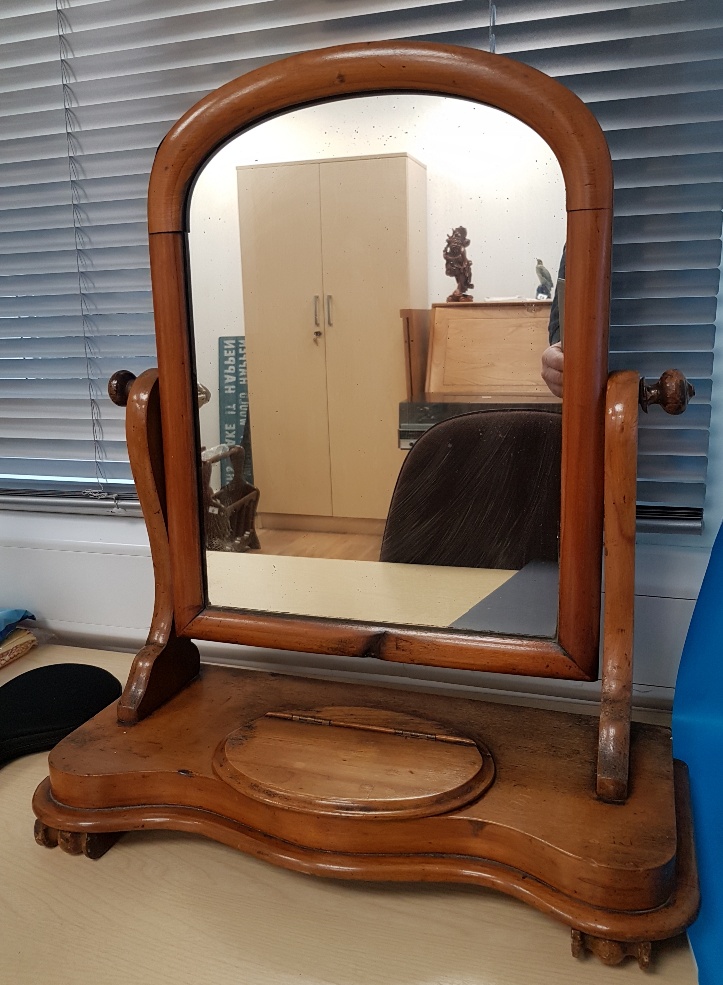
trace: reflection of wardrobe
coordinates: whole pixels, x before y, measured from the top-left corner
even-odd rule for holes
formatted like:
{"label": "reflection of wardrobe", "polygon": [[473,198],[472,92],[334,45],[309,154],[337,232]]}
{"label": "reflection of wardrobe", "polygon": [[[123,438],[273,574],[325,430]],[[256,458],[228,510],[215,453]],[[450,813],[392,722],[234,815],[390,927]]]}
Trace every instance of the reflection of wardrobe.
{"label": "reflection of wardrobe", "polygon": [[261,513],[384,519],[404,453],[398,448],[398,405],[406,395],[404,347],[399,308],[427,306],[426,177],[424,166],[405,155],[386,155],[238,168],[243,291],[254,479],[261,492]]}

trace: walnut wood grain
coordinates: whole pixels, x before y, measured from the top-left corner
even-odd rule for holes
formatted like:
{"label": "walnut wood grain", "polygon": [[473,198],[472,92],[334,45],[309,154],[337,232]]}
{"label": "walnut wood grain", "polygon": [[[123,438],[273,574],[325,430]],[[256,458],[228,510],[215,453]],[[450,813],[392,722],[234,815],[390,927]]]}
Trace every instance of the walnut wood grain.
{"label": "walnut wood grain", "polygon": [[630,727],[633,675],[633,600],[635,592],[635,560],[638,403],[645,412],[650,404],[657,403],[669,414],[682,414],[695,391],[679,370],[668,370],[662,374],[658,382],[649,386],[632,371],[613,373],[608,380],[607,394],[605,448],[605,598],[600,726],[596,788],[598,796],[609,802],[623,802],[628,795]]}
{"label": "walnut wood grain", "polygon": [[[444,814],[417,818],[384,819],[301,812],[244,795],[220,778],[213,765],[220,744],[243,723],[256,721],[268,711],[314,714],[327,706],[375,709],[416,716],[420,695],[395,689],[299,679],[210,666],[187,689],[132,729],[121,728],[109,708],[57,746],[50,757],[52,793],[47,782],[38,789],[33,808],[43,824],[55,830],[91,833],[153,828],[194,831],[292,869],[339,878],[468,882],[493,887],[520,898],[586,934],[619,941],[660,940],[680,932],[695,916],[698,898],[685,767],[671,763],[668,729],[636,725],[632,734],[637,781],[626,804],[611,805],[596,799],[590,787],[590,766],[598,742],[595,718],[426,694],[424,715],[460,737],[483,743],[496,762],[496,780],[477,800]],[[192,718],[205,724],[203,730],[187,727]]]}
{"label": "walnut wood grain", "polygon": [[647,384],[644,378],[640,378],[639,400],[642,410],[647,413],[648,407],[654,404],[660,405],[665,412],[672,415],[678,415],[684,412],[690,399],[695,395],[695,389],[679,370],[672,369],[664,372],[655,383]]}
{"label": "walnut wood grain", "polygon": [[[182,635],[221,631],[224,640],[312,652],[367,653],[406,662],[433,662],[429,655],[437,647],[445,666],[591,680],[597,678],[601,578],[604,391],[607,372],[607,339],[613,172],[603,134],[584,104],[560,84],[529,67],[480,51],[426,43],[380,42],[306,53],[258,69],[205,97],[173,127],[159,149],[148,188],[151,265],[160,368],[168,492],[168,519],[176,626]],[[189,337],[189,295],[186,247],[188,197],[195,175],[215,150],[242,129],[288,108],[324,100],[386,91],[435,92],[479,101],[512,114],[535,129],[554,149],[565,177],[567,198],[566,396],[563,409],[562,500],[558,650],[553,654],[545,641],[525,640],[520,647],[507,640],[463,634],[401,631],[394,627],[336,624],[206,608],[196,472],[195,393]]]}
{"label": "walnut wood grain", "polygon": [[579,98],[546,75],[526,65],[478,50],[422,42],[390,41],[346,45],[303,53],[256,70],[219,88],[192,107],[171,130],[158,149],[149,194],[149,232],[187,231],[185,194],[197,170],[220,145],[252,123],[268,117],[292,105],[302,105],[372,92],[417,92],[467,96],[507,112],[533,129],[550,145],[559,160],[565,180],[568,211],[608,209],[612,192],[612,178],[606,141],[596,121]]}
{"label": "walnut wood grain", "polygon": [[163,443],[160,420],[158,371],[152,368],[133,380],[115,375],[116,389],[120,399],[126,399],[126,436],[131,467],[148,532],[155,579],[155,602],[150,630],[146,644],[136,656],[127,682],[117,706],[118,721],[133,725],[175,694],[198,674],[200,659],[197,647],[191,640],[176,635],[173,611],[172,579],[166,513]]}
{"label": "walnut wood grain", "polygon": [[623,962],[626,957],[636,957],[640,969],[647,970],[650,965],[652,947],[650,941],[622,942],[596,937],[573,929],[571,939],[571,948],[573,957],[580,957],[586,952],[596,955],[606,966],[615,966]]}
{"label": "walnut wood grain", "polygon": [[479,798],[494,780],[494,764],[487,748],[443,725],[420,717],[387,710],[352,707],[330,707],[281,712],[272,711],[232,732],[217,750],[213,760],[216,774],[243,795],[266,804],[307,813],[380,818],[423,817],[448,812]]}
{"label": "walnut wood grain", "polygon": [[[565,374],[563,408],[559,610],[558,641],[591,676],[596,676],[598,667],[601,553],[603,518],[603,473],[605,393],[608,371],[607,365],[612,225],[612,211],[594,213],[568,213],[568,225],[565,312]],[[588,564],[598,565],[598,578],[588,569]],[[577,659],[577,653],[586,654],[586,660]]]}
{"label": "walnut wood grain", "polygon": [[119,370],[112,374],[108,383],[108,394],[112,402],[118,406],[122,407],[126,407],[130,394],[132,386],[137,377],[131,371],[123,370]]}
{"label": "walnut wood grain", "polygon": [[598,796],[609,802],[623,802],[627,797],[628,787],[631,708],[632,701],[633,613],[635,562],[637,448],[639,377],[634,371],[613,373],[608,381],[607,398],[605,462],[605,592],[601,702],[596,787]]}
{"label": "walnut wood grain", "polygon": [[559,644],[554,641],[474,634],[460,631],[448,632],[326,619],[286,616],[270,617],[262,613],[241,613],[208,607],[186,626],[183,634],[196,639],[349,656],[381,659],[396,663],[475,670],[569,680],[592,680]]}
{"label": "walnut wood grain", "polygon": [[172,233],[151,236],[149,241],[155,327],[160,373],[164,384],[160,393],[162,434],[165,462],[166,487],[168,491],[166,518],[173,583],[173,608],[176,627],[180,632],[205,604],[201,521],[202,509],[198,481],[200,454],[195,426],[197,411],[197,386],[192,377],[189,288],[185,236]]}
{"label": "walnut wood grain", "polygon": [[66,854],[75,855],[83,855],[92,860],[97,860],[107,853],[120,836],[120,832],[84,832],[61,830],[49,827],[37,818],[34,827],[34,835],[36,843],[42,847],[51,848],[60,847]]}

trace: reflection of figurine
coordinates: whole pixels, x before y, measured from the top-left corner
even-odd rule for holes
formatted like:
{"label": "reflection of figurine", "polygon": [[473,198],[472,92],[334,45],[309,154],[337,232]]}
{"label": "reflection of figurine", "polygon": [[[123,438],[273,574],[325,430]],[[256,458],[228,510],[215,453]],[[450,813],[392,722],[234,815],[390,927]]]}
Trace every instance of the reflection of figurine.
{"label": "reflection of figurine", "polygon": [[536,272],[539,282],[536,292],[536,299],[551,299],[553,282],[549,271],[544,265],[541,259],[536,258]]}
{"label": "reflection of figurine", "polygon": [[455,291],[447,298],[447,302],[472,302],[474,297],[466,292],[474,286],[471,280],[471,264],[466,255],[466,248],[471,241],[467,238],[467,229],[461,226],[454,229],[451,235],[447,235],[447,242],[442,253],[446,264],[445,271],[448,276],[456,277],[457,285]]}

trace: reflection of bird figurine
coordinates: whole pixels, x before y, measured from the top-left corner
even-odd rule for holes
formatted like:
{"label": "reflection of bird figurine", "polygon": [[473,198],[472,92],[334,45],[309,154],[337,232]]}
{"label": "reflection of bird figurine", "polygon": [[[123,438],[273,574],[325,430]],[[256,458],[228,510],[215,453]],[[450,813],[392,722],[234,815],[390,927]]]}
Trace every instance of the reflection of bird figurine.
{"label": "reflection of bird figurine", "polygon": [[549,271],[544,265],[540,258],[536,258],[536,273],[539,281],[539,285],[536,292],[537,298],[551,298],[553,282]]}

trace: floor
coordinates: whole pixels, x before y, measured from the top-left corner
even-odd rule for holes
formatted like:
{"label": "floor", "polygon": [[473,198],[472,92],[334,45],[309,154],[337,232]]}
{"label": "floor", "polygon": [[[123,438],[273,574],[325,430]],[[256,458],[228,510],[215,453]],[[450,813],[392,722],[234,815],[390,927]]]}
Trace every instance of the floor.
{"label": "floor", "polygon": [[[684,937],[656,947],[651,980],[632,961],[612,969],[593,959],[572,959],[569,929],[512,899],[486,891],[425,885],[387,885],[326,881],[285,871],[193,835],[146,831],[126,835],[97,863],[39,847],[33,841],[32,791],[46,774],[46,755],[32,755],[9,764],[0,771],[0,978],[9,985],[162,985],[553,985],[620,985],[625,982],[691,985],[696,982],[694,962]],[[0,672],[0,683],[43,662],[84,662],[106,667],[123,681],[130,663],[130,655],[45,645]]]}

